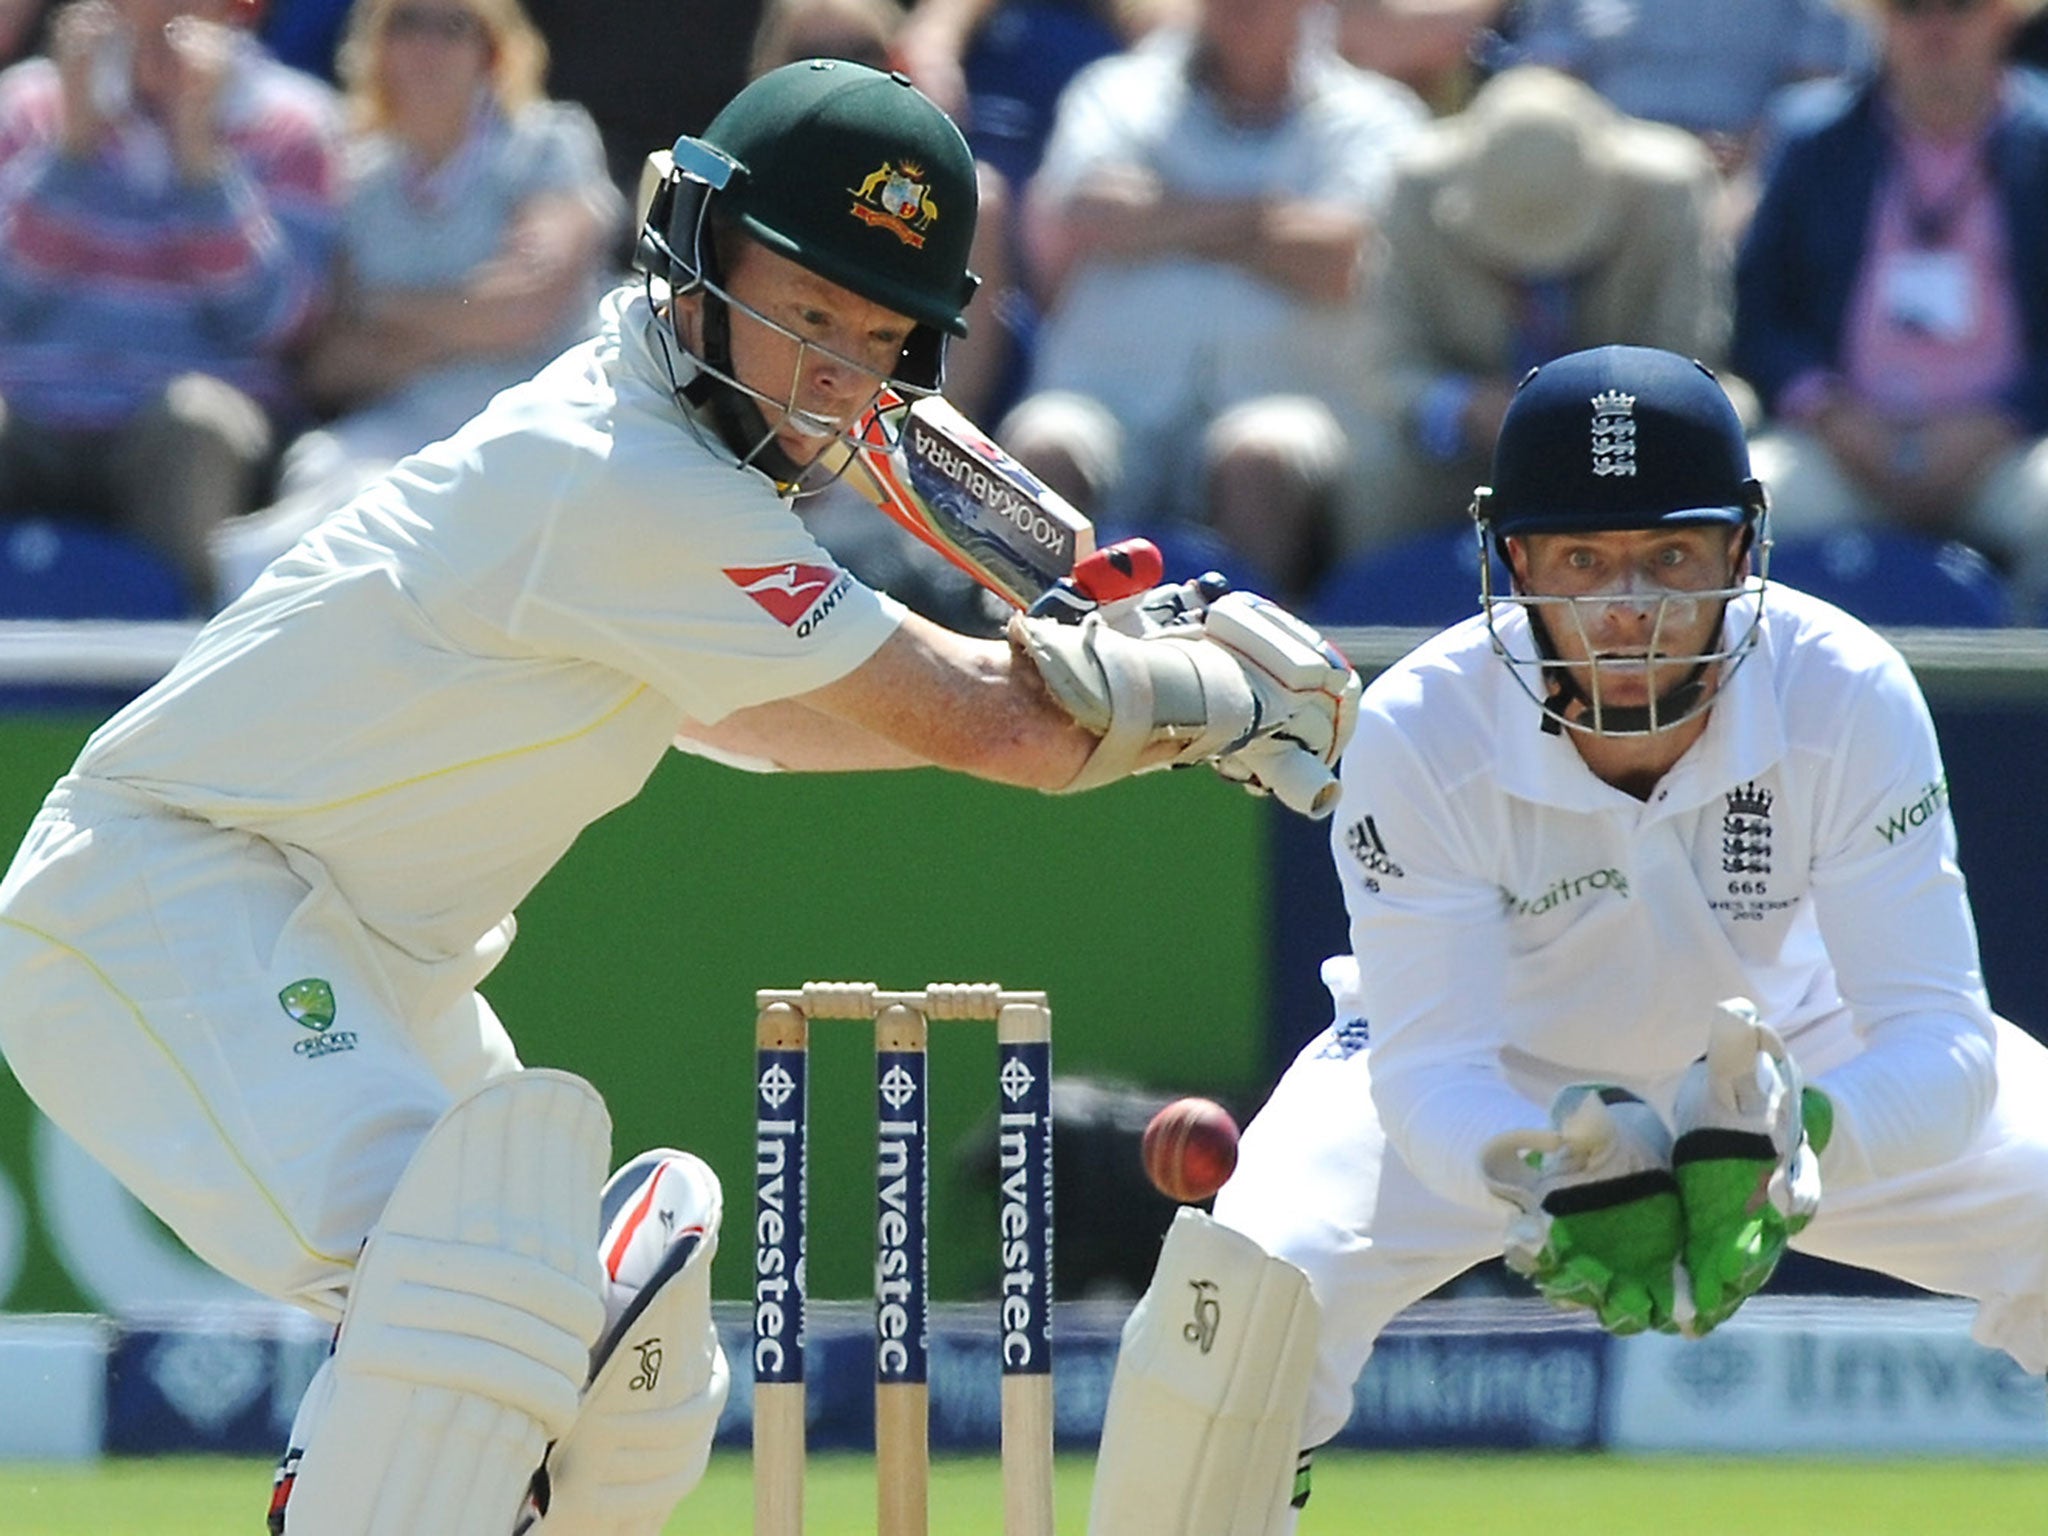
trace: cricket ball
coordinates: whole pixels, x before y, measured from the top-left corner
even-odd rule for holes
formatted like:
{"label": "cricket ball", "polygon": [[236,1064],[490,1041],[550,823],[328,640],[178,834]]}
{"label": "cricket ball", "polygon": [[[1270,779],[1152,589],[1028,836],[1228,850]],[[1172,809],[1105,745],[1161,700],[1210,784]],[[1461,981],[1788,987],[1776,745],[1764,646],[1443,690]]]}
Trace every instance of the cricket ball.
{"label": "cricket ball", "polygon": [[1215,1194],[1233,1173],[1237,1160],[1239,1133],[1235,1121],[1223,1106],[1207,1098],[1185,1097],[1167,1104],[1152,1117],[1143,1134],[1141,1146],[1144,1168],[1152,1184],[1169,1198],[1181,1203],[1198,1203]]}

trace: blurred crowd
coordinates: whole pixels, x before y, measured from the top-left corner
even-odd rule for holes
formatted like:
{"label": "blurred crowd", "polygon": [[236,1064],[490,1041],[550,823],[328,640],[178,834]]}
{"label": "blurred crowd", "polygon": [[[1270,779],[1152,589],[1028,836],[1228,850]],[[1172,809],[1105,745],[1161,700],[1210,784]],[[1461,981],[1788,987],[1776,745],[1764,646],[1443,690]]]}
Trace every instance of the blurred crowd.
{"label": "blurred crowd", "polygon": [[[647,0],[0,0],[0,616],[205,614],[235,594],[331,508],[594,327],[597,297],[627,274],[631,203],[647,153],[702,127],[745,78],[797,57],[838,56],[903,70],[963,124],[982,171],[973,335],[951,355],[947,394],[1104,531],[1154,537],[1176,576],[1212,566],[1332,624],[1450,620],[1472,607],[1470,501],[1513,386],[1535,361],[1605,341],[1679,349],[1715,370],[1755,434],[1757,469],[1771,489],[1777,574],[1888,622],[2039,623],[2048,617],[2048,83],[2044,0],[750,0],[699,8]],[[995,624],[985,598],[874,515],[829,492],[808,509],[823,540],[858,572],[960,628]],[[141,557],[158,582],[114,579]]]}

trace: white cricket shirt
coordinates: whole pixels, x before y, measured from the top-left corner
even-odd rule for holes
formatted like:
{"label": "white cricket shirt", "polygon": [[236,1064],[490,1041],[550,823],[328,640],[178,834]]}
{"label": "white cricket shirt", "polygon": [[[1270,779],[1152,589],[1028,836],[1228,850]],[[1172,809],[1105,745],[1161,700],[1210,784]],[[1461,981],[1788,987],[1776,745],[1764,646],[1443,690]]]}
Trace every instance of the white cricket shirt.
{"label": "white cricket shirt", "polygon": [[[1836,1102],[1843,1146],[1830,1160],[1851,1177],[1904,1170],[1961,1149],[1990,1107],[1993,1029],[1932,720],[1898,652],[1869,629],[1828,605],[1775,585],[1767,590],[1759,646],[1721,691],[1703,734],[1644,803],[1596,778],[1494,653],[1481,617],[1448,630],[1373,681],[1344,762],[1332,844],[1349,912],[1353,953],[1324,967],[1341,1019],[1363,1019],[1370,1041],[1373,1095],[1388,1137],[1425,1184],[1466,1205],[1492,1205],[1479,1174],[1480,1148],[1496,1133],[1539,1125],[1557,1086],[1586,1079],[1627,1085],[1667,1108],[1678,1079],[1702,1051],[1715,1003],[1746,994]],[[1528,655],[1523,613],[1499,621]]]}
{"label": "white cricket shirt", "polygon": [[180,810],[317,856],[368,926],[427,964],[466,955],[509,914],[586,825],[638,792],[687,717],[709,724],[742,707],[802,694],[849,674],[894,633],[904,609],[841,571],[762,473],[741,469],[696,438],[673,400],[652,312],[641,294],[623,288],[607,299],[599,335],[499,397],[453,437],[413,457],[308,536],[207,627],[169,676],[94,733],[75,771],[124,783]]}

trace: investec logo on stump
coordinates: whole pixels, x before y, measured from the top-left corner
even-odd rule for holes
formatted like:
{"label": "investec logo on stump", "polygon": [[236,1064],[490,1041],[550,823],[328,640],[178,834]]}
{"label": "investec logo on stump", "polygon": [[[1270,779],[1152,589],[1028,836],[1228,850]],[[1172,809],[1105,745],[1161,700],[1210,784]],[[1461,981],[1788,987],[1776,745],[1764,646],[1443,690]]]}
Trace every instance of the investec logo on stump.
{"label": "investec logo on stump", "polygon": [[1038,1374],[1051,1370],[1050,1331],[1051,1276],[1036,1260],[1051,1219],[1050,1048],[1041,1043],[1008,1046],[998,1082],[1005,1103],[999,1115],[998,1136],[1000,1178],[999,1232],[1001,1244],[1002,1290],[999,1310],[1001,1359],[1006,1372]]}
{"label": "investec logo on stump", "polygon": [[882,1052],[877,1065],[878,1135],[876,1177],[876,1372],[878,1383],[927,1381],[928,1329],[926,1202],[927,1190],[925,1115],[926,1063],[923,1051]]}
{"label": "investec logo on stump", "polygon": [[804,1332],[803,1273],[805,1253],[804,1211],[806,1162],[803,1153],[806,1057],[802,1050],[771,1053],[764,1062],[757,1088],[756,1212],[754,1300],[755,1318],[754,1377],[759,1382],[801,1382],[804,1378],[803,1345]]}

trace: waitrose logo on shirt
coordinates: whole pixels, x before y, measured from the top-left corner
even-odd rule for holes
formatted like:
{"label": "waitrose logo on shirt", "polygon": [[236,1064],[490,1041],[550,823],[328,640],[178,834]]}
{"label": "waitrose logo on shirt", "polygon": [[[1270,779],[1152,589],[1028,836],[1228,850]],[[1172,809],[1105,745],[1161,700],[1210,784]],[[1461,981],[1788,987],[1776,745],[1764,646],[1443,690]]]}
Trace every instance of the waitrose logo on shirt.
{"label": "waitrose logo on shirt", "polygon": [[1949,803],[1949,787],[1945,776],[1924,787],[1917,799],[1891,813],[1876,829],[1887,845],[1894,843],[1900,838],[1922,826]]}
{"label": "waitrose logo on shirt", "polygon": [[1609,890],[1626,899],[1629,894],[1627,878],[1620,870],[1603,867],[1581,875],[1558,879],[1539,896],[1530,899],[1504,889],[1503,897],[1511,915],[1522,917],[1539,917],[1590,894]]}

